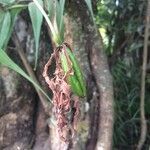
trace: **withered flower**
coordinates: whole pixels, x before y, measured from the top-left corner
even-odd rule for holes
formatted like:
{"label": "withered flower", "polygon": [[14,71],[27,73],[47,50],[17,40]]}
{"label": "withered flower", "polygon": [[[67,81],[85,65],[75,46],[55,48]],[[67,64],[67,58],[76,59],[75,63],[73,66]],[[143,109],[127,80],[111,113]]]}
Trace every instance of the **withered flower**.
{"label": "withered flower", "polygon": [[[69,44],[62,44],[62,45],[55,49],[50,58],[46,64],[44,68],[43,77],[44,77],[46,82],[49,86],[53,93],[53,99],[55,118],[56,116],[57,127],[60,137],[65,141],[69,140],[68,139],[68,135],[70,132],[73,137],[79,113],[79,103],[77,96],[78,96],[84,97],[86,95],[86,91],[85,82],[81,71],[77,61],[73,53],[68,45]],[[48,69],[50,65],[51,67],[52,61],[54,61],[56,65],[55,70],[53,74],[54,75],[51,79],[48,75]],[[77,94],[76,98],[74,97],[73,99],[72,94],[73,92],[76,96]]]}

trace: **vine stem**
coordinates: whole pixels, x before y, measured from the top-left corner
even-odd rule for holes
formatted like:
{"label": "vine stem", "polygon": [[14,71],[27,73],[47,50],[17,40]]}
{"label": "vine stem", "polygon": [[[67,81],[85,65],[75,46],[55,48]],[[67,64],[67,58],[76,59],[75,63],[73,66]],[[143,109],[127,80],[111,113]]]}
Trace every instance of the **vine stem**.
{"label": "vine stem", "polygon": [[146,19],[145,31],[144,36],[144,42],[143,57],[142,73],[141,80],[141,93],[140,104],[140,108],[141,124],[141,133],[139,141],[137,146],[137,150],[141,150],[143,146],[146,139],[147,125],[145,115],[145,107],[144,109],[145,105],[145,84],[146,70],[147,62],[148,46],[148,42],[149,32],[150,16],[150,0],[148,0]]}

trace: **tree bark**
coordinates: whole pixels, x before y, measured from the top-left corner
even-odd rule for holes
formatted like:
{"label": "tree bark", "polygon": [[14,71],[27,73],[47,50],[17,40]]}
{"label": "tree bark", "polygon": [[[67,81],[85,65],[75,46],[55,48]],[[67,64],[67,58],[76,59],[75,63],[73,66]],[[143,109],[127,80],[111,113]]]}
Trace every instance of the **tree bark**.
{"label": "tree bark", "polygon": [[[23,78],[20,75],[4,66],[0,66],[0,83],[1,81],[0,87],[1,85],[0,92],[0,149],[9,150],[14,150],[18,149],[22,150],[29,149],[33,146],[34,140],[34,121],[36,109],[35,107],[36,101],[36,94],[32,86]],[[18,64],[22,65],[21,60],[20,60],[18,55],[16,52],[15,48],[12,49],[8,48],[7,52],[12,59]],[[22,37],[23,40],[24,38],[25,24],[19,19],[17,23],[17,27],[18,31]],[[19,26],[22,22],[21,29],[20,31],[19,27]]]}
{"label": "tree bark", "polygon": [[[66,18],[66,22],[68,23],[66,27],[66,41],[71,44],[84,71],[86,78],[89,83],[88,92],[89,94],[87,98],[90,105],[89,113],[91,114],[88,123],[93,122],[94,120],[94,124],[90,124],[90,131],[88,132],[87,143],[87,149],[94,149],[94,148],[102,150],[110,150],[112,147],[113,122],[114,119],[113,114],[114,113],[113,106],[113,89],[112,80],[108,65],[106,56],[103,51],[103,47],[101,38],[94,26],[88,10],[84,2],[85,1],[75,1],[71,0],[67,7],[69,12]],[[94,109],[92,108],[94,104]],[[95,85],[96,89],[94,87]]]}
{"label": "tree bark", "polygon": [[0,85],[2,90],[1,89],[0,96],[0,149],[7,150],[12,150],[21,149],[21,150],[25,149],[29,149],[32,147],[34,139],[34,125],[33,120],[35,113],[35,107],[34,109],[35,103],[35,94],[33,88],[23,79],[16,73],[12,71],[5,67],[1,67],[0,69],[1,71],[1,75],[0,80],[2,84]]}
{"label": "tree bark", "polygon": [[[92,22],[88,9],[84,1],[78,1],[71,0],[67,2],[67,12],[65,15],[65,22],[66,26],[65,35],[65,42],[71,45],[75,53],[80,64],[87,82],[87,97],[80,101],[81,111],[80,119],[78,123],[76,137],[70,141],[67,145],[60,141],[56,133],[56,129],[50,120],[53,120],[53,115],[50,116],[51,112],[46,116],[43,108],[39,100],[35,95],[35,92],[27,82],[14,72],[9,72],[6,68],[6,72],[11,76],[11,83],[5,74],[0,79],[1,85],[3,90],[0,90],[1,101],[0,107],[4,109],[0,109],[0,119],[2,123],[0,126],[0,145],[1,145],[0,149],[7,149],[14,148],[15,150],[19,147],[22,150],[31,148],[37,150],[61,149],[63,150],[67,149],[82,150],[110,150],[112,145],[113,115],[113,90],[112,81],[108,66],[106,57],[103,51],[102,41]],[[45,85],[42,75],[44,65],[47,61],[50,55],[48,51],[50,49],[44,46],[41,51],[39,66],[37,70],[37,77],[42,85]],[[9,83],[15,84],[9,91],[5,86]],[[17,139],[13,138],[16,134]],[[30,46],[29,50],[34,47]],[[11,102],[9,96],[9,95],[11,95]],[[34,140],[34,144],[30,142]],[[10,130],[5,128],[10,127]],[[48,124],[49,126],[49,132],[48,129]],[[44,40],[48,38],[47,36]]]}

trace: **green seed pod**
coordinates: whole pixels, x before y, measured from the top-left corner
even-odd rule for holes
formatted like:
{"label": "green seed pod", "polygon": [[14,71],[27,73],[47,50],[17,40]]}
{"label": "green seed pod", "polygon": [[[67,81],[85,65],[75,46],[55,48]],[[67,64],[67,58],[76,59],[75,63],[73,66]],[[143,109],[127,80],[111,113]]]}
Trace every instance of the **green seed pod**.
{"label": "green seed pod", "polygon": [[81,70],[78,62],[75,56],[72,51],[68,48],[67,47],[67,51],[68,53],[70,58],[73,65],[73,69],[78,80],[81,86],[83,94],[83,96],[86,96],[86,85],[84,77]]}
{"label": "green seed pod", "polygon": [[[86,95],[86,86],[84,78],[79,65],[76,59],[74,54],[73,53],[70,49],[71,48],[67,47],[65,49],[60,52],[60,56],[62,67],[64,71],[66,74],[69,73],[67,76],[67,80],[70,85],[73,92],[75,94],[81,97],[85,97]],[[71,74],[72,73],[74,74]]]}

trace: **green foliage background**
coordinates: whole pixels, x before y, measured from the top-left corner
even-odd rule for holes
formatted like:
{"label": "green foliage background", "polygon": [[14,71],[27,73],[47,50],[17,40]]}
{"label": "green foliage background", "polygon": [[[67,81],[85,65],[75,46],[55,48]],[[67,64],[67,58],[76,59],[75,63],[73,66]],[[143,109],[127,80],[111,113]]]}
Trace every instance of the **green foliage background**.
{"label": "green foliage background", "polygon": [[[115,98],[115,114],[114,137],[114,148],[125,149],[134,149],[139,139],[140,133],[140,112],[139,108],[140,98],[140,84],[141,72],[142,58],[144,34],[146,7],[147,2],[139,0],[126,0],[122,1],[116,0],[100,0],[97,6],[98,12],[96,18],[96,22],[99,27],[103,40],[106,53],[107,53],[111,70],[113,77],[114,88]],[[147,73],[146,92],[146,96],[145,105],[147,122],[149,127],[150,101],[150,96],[149,92],[150,88],[148,80],[149,78]],[[145,142],[144,149],[148,149],[150,142],[150,133],[148,129],[146,144]]]}

